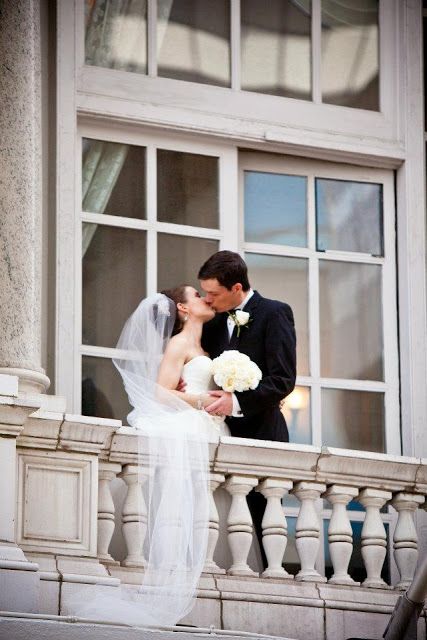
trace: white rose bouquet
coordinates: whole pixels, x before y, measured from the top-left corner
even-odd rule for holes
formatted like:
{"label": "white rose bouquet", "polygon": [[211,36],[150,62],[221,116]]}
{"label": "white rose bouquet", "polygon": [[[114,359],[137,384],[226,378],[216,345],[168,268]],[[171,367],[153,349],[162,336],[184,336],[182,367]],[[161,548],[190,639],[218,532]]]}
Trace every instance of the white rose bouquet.
{"label": "white rose bouquet", "polygon": [[233,393],[236,391],[241,392],[252,389],[256,389],[262,377],[262,373],[258,366],[246,355],[236,350],[229,350],[224,352],[213,360],[213,376],[215,383],[225,391]]}

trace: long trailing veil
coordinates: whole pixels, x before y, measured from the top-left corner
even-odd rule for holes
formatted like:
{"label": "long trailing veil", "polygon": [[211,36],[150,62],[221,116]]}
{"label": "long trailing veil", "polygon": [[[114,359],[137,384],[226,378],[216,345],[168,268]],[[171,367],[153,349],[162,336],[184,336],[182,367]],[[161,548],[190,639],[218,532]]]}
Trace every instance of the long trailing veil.
{"label": "long trailing veil", "polygon": [[207,414],[192,408],[178,397],[156,383],[159,366],[174,325],[176,310],[175,304],[162,294],[156,294],[143,300],[125,324],[117,346],[119,355],[113,361],[121,375],[132,407],[128,420],[140,436],[139,447],[141,482],[144,488],[147,511],[147,528],[143,550],[146,562],[142,583],[137,589],[123,586],[104,590],[74,609],[73,613],[85,617],[115,621],[144,626],[173,626],[191,610],[206,556],[208,529],[208,444]]}

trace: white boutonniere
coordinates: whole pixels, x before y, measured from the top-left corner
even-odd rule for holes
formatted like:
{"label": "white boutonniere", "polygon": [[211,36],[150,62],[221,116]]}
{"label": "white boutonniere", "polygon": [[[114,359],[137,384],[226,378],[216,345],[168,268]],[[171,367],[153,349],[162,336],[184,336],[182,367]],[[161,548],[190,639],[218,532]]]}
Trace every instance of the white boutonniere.
{"label": "white boutonniere", "polygon": [[239,309],[228,313],[229,316],[237,327],[237,337],[239,337],[241,328],[243,327],[248,328],[249,324],[252,320],[249,313]]}

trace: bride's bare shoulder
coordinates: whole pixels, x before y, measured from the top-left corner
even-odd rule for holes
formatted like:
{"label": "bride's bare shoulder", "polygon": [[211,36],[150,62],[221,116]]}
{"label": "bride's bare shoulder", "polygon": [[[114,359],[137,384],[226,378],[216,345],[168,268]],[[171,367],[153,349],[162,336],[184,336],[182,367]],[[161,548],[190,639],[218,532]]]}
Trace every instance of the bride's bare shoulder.
{"label": "bride's bare shoulder", "polygon": [[182,335],[178,334],[169,339],[165,352],[165,356],[174,357],[178,358],[182,356],[186,353],[188,349],[187,341]]}

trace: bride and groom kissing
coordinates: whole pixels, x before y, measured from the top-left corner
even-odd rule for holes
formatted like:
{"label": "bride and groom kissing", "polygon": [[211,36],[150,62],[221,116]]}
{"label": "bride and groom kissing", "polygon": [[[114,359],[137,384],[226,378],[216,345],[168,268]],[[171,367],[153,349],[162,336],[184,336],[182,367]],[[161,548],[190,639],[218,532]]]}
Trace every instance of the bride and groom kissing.
{"label": "bride and groom kissing", "polygon": [[[296,342],[292,310],[286,303],[264,298],[250,287],[246,264],[239,254],[229,251],[220,251],[211,256],[200,269],[198,276],[204,297],[192,286],[182,285],[144,299],[125,324],[117,346],[119,355],[113,361],[122,377],[132,408],[127,421],[135,429],[140,445],[140,473],[145,495],[147,517],[143,543],[143,552],[146,560],[142,582],[137,589],[121,587],[108,594],[84,595],[72,609],[73,614],[147,626],[174,625],[191,610],[206,557],[209,529],[209,440],[220,433],[238,437],[287,442],[289,433],[279,404],[294,388],[296,372]],[[264,565],[266,560],[263,550],[261,521],[265,507],[265,497],[253,490],[247,498]]]}
{"label": "bride and groom kissing", "polygon": [[[239,254],[229,251],[220,251],[211,256],[200,269],[198,276],[201,287],[205,294],[204,298],[191,286],[182,286],[162,292],[175,303],[177,311],[173,335],[167,346],[159,372],[158,383],[178,394],[195,408],[201,405],[209,414],[224,416],[232,436],[288,442],[288,433],[285,420],[279,406],[282,399],[294,389],[296,370],[296,342],[292,309],[285,303],[264,298],[250,287],[246,264]],[[262,378],[256,389],[233,393],[222,390],[205,389],[206,393],[202,398],[194,396],[186,378],[185,366],[196,358],[208,355],[211,360],[228,350],[236,350],[247,355],[261,370]]]}

